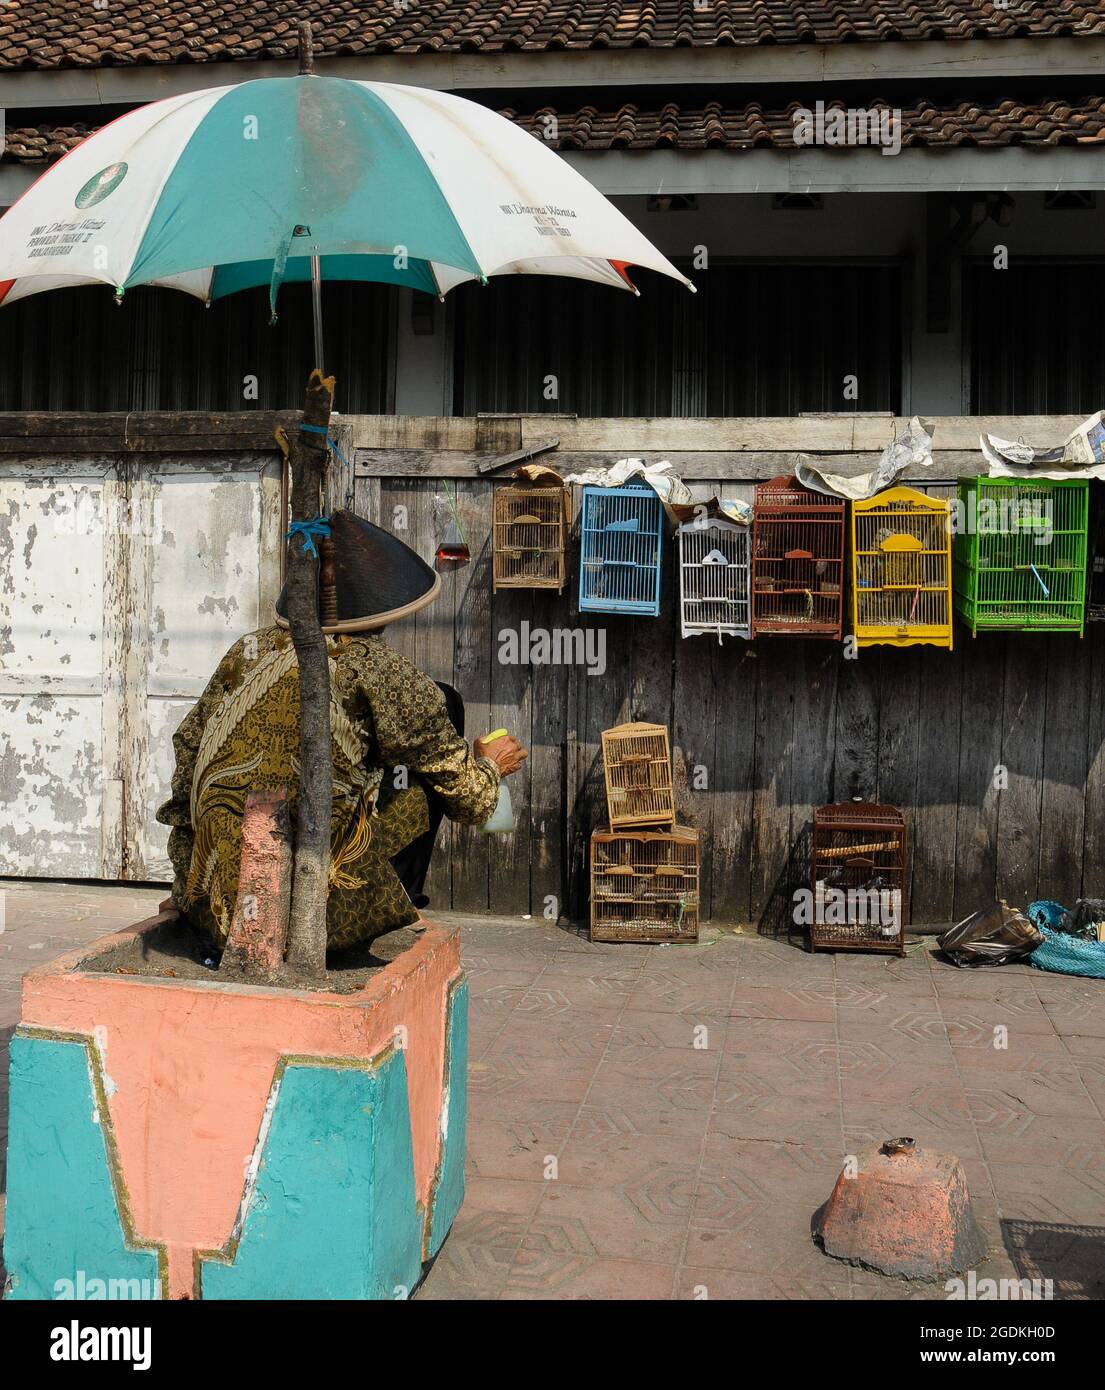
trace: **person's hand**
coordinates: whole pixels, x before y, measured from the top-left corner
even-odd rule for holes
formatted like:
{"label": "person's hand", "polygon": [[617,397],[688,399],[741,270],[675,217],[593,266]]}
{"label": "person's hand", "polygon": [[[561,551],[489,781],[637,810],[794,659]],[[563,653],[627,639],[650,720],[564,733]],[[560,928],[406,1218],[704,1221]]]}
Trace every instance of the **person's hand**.
{"label": "person's hand", "polygon": [[528,757],[528,753],[510,734],[500,736],[491,742],[481,738],[476,740],[473,746],[475,756],[489,759],[496,764],[502,776],[507,776],[519,770]]}

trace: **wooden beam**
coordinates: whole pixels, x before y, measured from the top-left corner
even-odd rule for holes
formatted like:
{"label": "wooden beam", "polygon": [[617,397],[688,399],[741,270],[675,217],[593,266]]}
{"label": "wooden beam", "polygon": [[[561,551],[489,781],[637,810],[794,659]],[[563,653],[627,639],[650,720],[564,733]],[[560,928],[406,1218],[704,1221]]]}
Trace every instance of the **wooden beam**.
{"label": "wooden beam", "polygon": [[70,454],[89,450],[107,453],[214,453],[246,450],[277,451],[273,433],[277,423],[293,421],[295,412],[249,412],[20,412],[0,413],[0,454]]}

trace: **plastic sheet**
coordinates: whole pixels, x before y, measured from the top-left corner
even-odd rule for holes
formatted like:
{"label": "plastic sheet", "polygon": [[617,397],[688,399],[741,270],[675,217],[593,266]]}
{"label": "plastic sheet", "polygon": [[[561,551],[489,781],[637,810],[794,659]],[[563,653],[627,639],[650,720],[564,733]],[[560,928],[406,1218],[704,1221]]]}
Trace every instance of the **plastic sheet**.
{"label": "plastic sheet", "polygon": [[940,948],[952,963],[962,968],[998,966],[1028,957],[1042,944],[1044,937],[1038,928],[1022,913],[1001,900],[985,910],[974,913],[951,928],[937,940]]}

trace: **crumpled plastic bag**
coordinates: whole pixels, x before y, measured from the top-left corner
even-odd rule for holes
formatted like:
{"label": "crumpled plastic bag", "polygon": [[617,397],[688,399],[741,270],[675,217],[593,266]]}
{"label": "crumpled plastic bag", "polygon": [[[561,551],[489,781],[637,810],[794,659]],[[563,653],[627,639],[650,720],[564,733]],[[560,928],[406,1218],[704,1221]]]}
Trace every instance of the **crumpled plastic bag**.
{"label": "crumpled plastic bag", "polygon": [[960,968],[972,968],[998,966],[1026,958],[1043,943],[1043,935],[1023,913],[1001,900],[989,908],[975,913],[962,920],[938,938],[938,945],[952,963]]}

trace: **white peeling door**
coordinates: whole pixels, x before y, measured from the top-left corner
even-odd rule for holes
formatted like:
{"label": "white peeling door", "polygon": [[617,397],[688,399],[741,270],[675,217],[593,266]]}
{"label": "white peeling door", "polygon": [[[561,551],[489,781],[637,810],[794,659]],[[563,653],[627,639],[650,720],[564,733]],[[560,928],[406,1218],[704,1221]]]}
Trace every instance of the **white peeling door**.
{"label": "white peeling door", "polygon": [[18,466],[18,471],[0,470],[0,873],[7,875],[113,878],[122,873],[122,781],[117,733],[120,719],[119,694],[114,677],[119,665],[121,629],[108,615],[118,608],[111,590],[120,566],[119,533],[109,520],[122,501],[122,487],[113,464]]}
{"label": "white peeling door", "polygon": [[223,466],[187,461],[166,463],[131,486],[139,514],[151,518],[153,543],[131,542],[133,585],[146,599],[134,626],[132,647],[137,657],[126,691],[132,722],[142,733],[132,744],[128,767],[128,803],[136,812],[127,818],[129,878],[166,880],[173,875],[167,855],[168,828],[154,821],[154,812],[168,798],[173,765],[172,737],[181,720],[202,693],[223,655],[238,637],[271,621],[279,581],[280,491],[278,466],[259,467],[255,460]]}
{"label": "white peeling door", "polygon": [[279,580],[280,489],[278,465],[254,459],[129,460],[120,464],[26,467],[0,480],[0,875],[168,880],[167,830],[152,818],[168,794],[173,764],[172,735],[234,639],[270,620]]}

